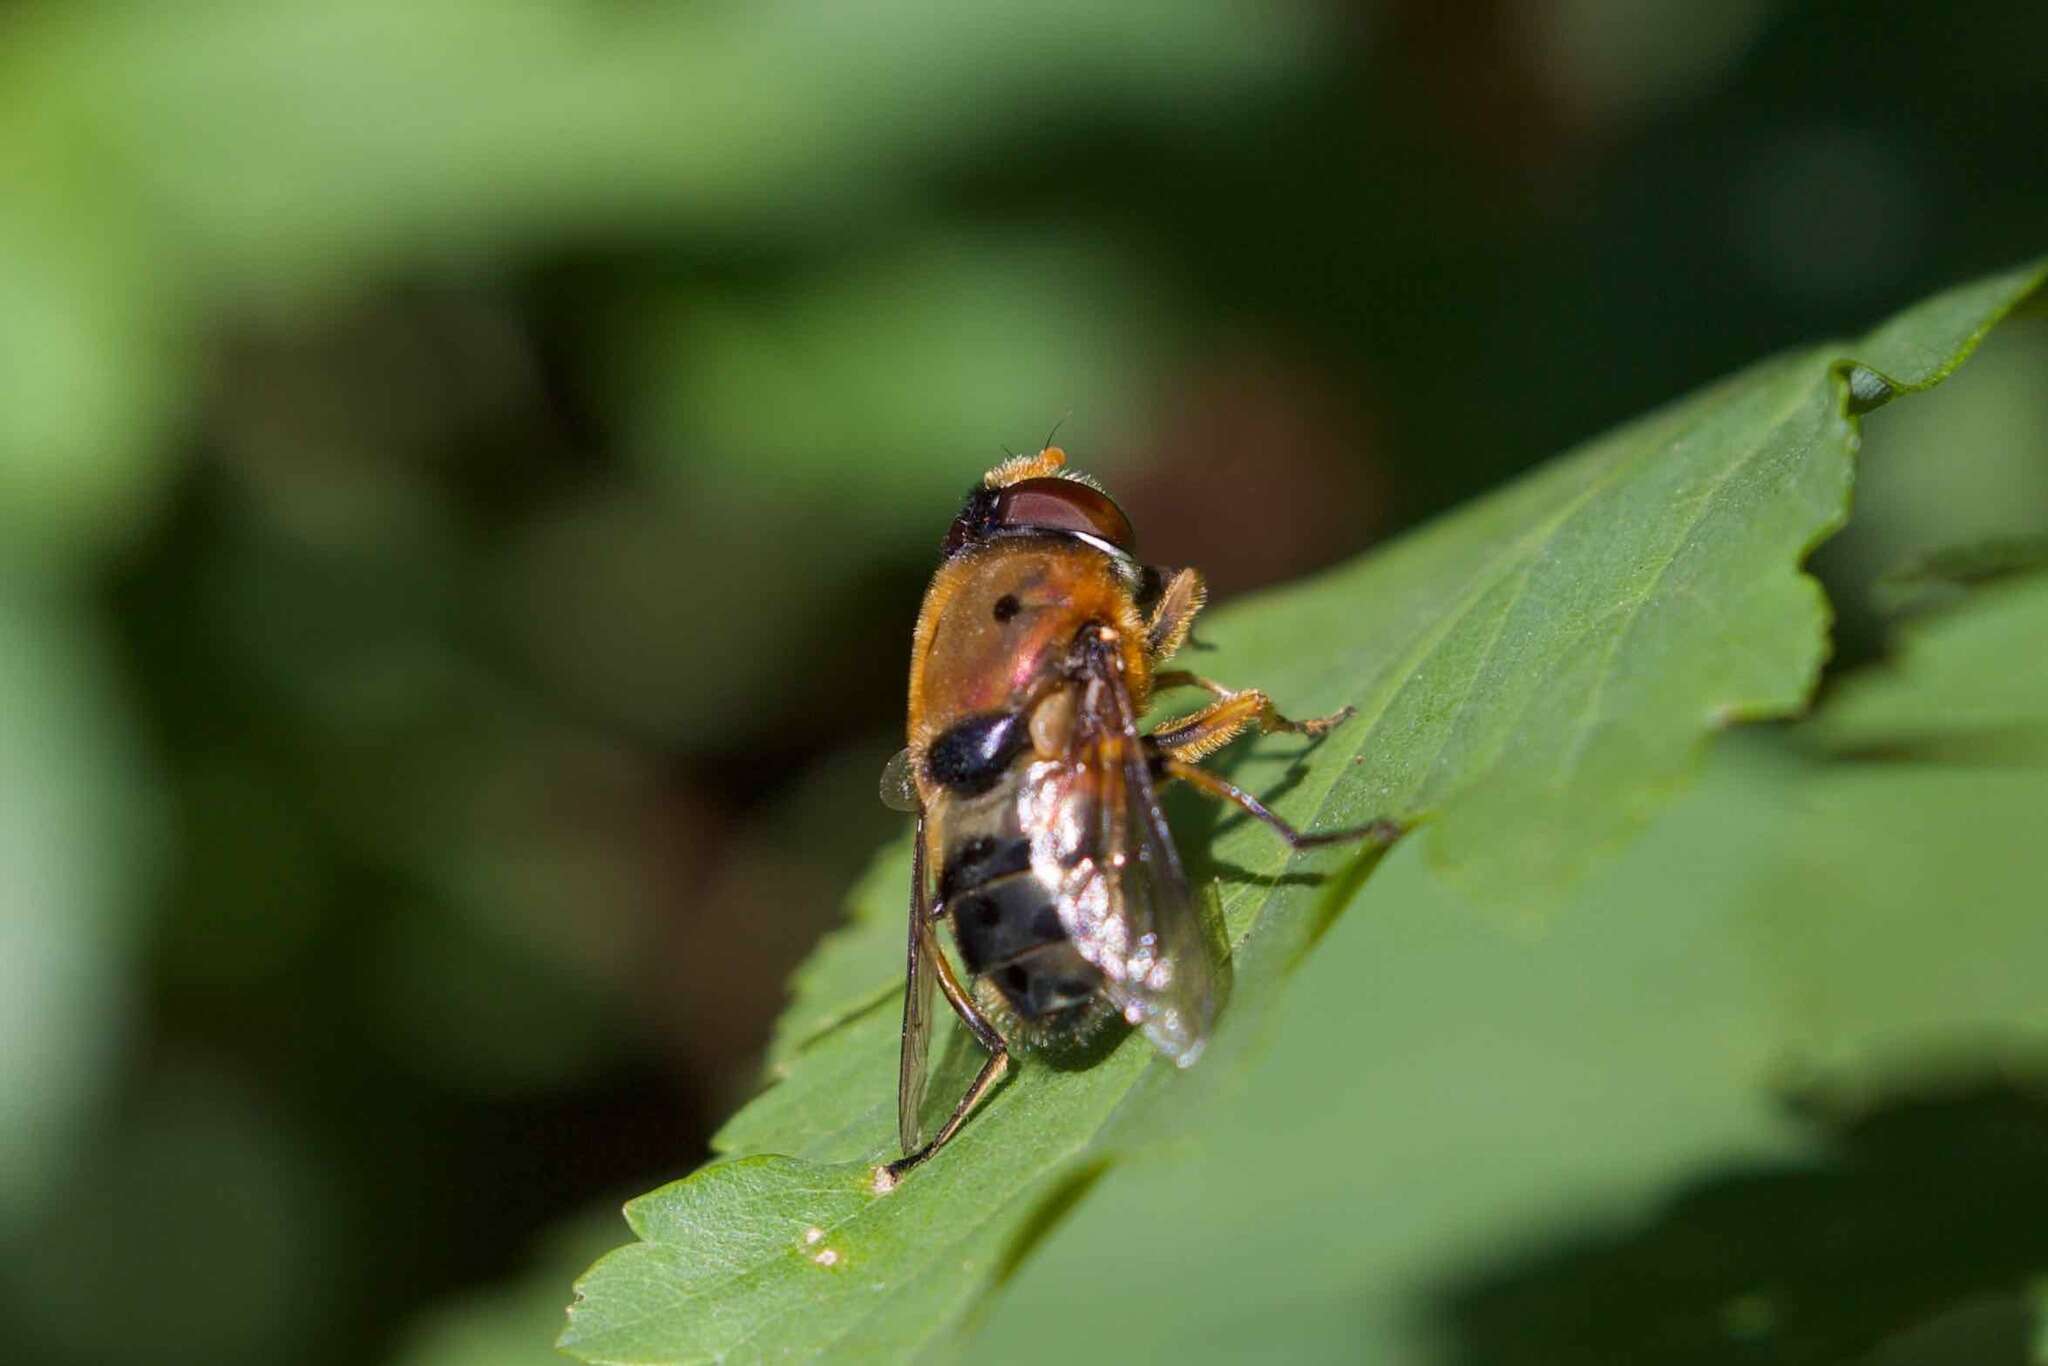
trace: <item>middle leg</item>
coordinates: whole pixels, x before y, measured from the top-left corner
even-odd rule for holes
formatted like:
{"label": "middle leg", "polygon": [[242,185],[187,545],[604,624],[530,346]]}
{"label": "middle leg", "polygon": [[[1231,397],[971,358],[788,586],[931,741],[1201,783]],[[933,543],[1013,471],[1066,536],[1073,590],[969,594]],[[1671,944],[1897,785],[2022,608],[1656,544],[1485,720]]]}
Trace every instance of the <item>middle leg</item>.
{"label": "middle leg", "polygon": [[1218,700],[1192,714],[1162,723],[1148,737],[1159,751],[1173,759],[1194,762],[1216,751],[1255,724],[1261,733],[1296,733],[1318,738],[1352,715],[1355,709],[1349,706],[1326,716],[1295,721],[1279,713],[1266,693],[1258,689],[1235,690],[1193,673],[1176,670],[1162,672],[1154,677],[1154,687],[1195,686],[1210,692]]}

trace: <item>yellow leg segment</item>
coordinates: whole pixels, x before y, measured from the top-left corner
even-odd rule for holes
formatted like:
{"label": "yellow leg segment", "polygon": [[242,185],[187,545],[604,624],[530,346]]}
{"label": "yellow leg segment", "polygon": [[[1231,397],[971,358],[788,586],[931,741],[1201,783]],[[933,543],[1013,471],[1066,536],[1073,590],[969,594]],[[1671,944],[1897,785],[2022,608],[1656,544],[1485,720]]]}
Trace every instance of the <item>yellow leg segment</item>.
{"label": "yellow leg segment", "polygon": [[1154,689],[1178,686],[1196,686],[1209,692],[1219,700],[1192,714],[1160,724],[1149,737],[1159,751],[1174,759],[1193,762],[1214,753],[1255,724],[1260,733],[1297,733],[1315,737],[1323,735],[1353,714],[1354,708],[1348,706],[1326,716],[1299,721],[1285,717],[1276,710],[1267,694],[1257,689],[1233,690],[1196,674],[1175,670],[1154,675]]}

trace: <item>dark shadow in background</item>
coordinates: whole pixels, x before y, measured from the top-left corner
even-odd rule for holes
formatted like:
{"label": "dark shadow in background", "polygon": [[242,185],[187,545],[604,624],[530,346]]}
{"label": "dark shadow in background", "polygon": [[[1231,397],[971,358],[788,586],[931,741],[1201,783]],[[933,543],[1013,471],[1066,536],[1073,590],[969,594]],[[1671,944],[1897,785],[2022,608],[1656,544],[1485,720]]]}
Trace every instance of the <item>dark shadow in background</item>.
{"label": "dark shadow in background", "polygon": [[1461,1364],[1591,1366],[1595,1363],[1830,1363],[1946,1360],[1983,1366],[2028,1363],[2035,1318],[2021,1298],[2048,1263],[2048,1087],[2037,1077],[2029,1086],[1997,1079],[1915,1090],[1853,1113],[1810,1095],[1792,1106],[1814,1130],[1822,1152],[1811,1165],[1784,1163],[1733,1168],[1685,1187],[1647,1222],[1630,1229],[1582,1233],[1480,1271],[1440,1292],[1437,1324]]}

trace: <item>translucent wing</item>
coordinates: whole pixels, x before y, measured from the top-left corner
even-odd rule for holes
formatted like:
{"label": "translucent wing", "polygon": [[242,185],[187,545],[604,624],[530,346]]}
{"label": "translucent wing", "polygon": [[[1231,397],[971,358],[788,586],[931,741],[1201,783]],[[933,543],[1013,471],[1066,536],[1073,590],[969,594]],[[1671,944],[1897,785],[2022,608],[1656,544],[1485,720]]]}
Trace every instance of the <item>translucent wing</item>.
{"label": "translucent wing", "polygon": [[926,823],[921,811],[916,824],[909,906],[906,984],[899,1064],[899,1137],[904,1155],[915,1152],[923,1143],[920,1115],[927,1084],[927,1057],[932,1028],[937,973],[934,956],[939,950],[933,934],[926,889]]}
{"label": "translucent wing", "polygon": [[892,810],[908,813],[918,811],[918,797],[912,775],[909,748],[898,750],[885,765],[879,783],[879,795],[883,804]]}
{"label": "translucent wing", "polygon": [[1207,1041],[1216,1006],[1217,969],[1159,802],[1119,660],[1106,646],[1091,653],[1074,737],[1081,781],[1094,790],[1094,856],[1075,869],[1076,878],[1061,901],[1062,918],[1081,953],[1104,974],[1107,995],[1158,1049],[1184,1067],[1194,1064]]}

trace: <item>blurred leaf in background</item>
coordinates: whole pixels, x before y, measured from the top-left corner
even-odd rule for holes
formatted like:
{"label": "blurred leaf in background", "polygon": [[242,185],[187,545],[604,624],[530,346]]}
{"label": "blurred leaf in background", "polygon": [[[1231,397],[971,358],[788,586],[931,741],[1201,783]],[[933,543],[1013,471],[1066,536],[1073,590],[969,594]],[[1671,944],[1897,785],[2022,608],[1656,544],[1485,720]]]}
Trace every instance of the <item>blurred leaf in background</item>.
{"label": "blurred leaf in background", "polygon": [[74,1132],[99,1104],[134,1002],[128,967],[141,928],[135,908],[157,863],[158,835],[140,777],[142,763],[108,667],[106,643],[79,633],[64,616],[64,603],[12,588],[0,590],[0,1053],[6,1064],[0,1095],[0,1247],[48,1202],[53,1187],[78,1174]]}
{"label": "blurred leaf in background", "polygon": [[117,531],[169,477],[167,426],[189,412],[205,351],[192,344],[224,309],[279,316],[401,268],[489,275],[543,242],[595,237],[643,244],[685,228],[726,253],[889,235],[921,170],[1020,128],[1105,111],[1148,119],[1198,90],[1212,99],[1303,69],[1313,28],[1306,9],[1056,3],[1000,19],[918,0],[850,7],[810,0],[618,10],[564,1],[227,5],[158,13],[83,4],[11,13],[0,58],[0,147],[7,148],[0,348],[27,404],[10,406],[0,445],[11,453],[8,507],[48,509],[10,529],[66,557]]}
{"label": "blurred leaf in background", "polygon": [[561,1319],[560,1286],[614,1240],[615,1213],[605,1209],[553,1230],[518,1278],[441,1305],[409,1327],[392,1361],[392,1366],[558,1366],[564,1358],[551,1346]]}

